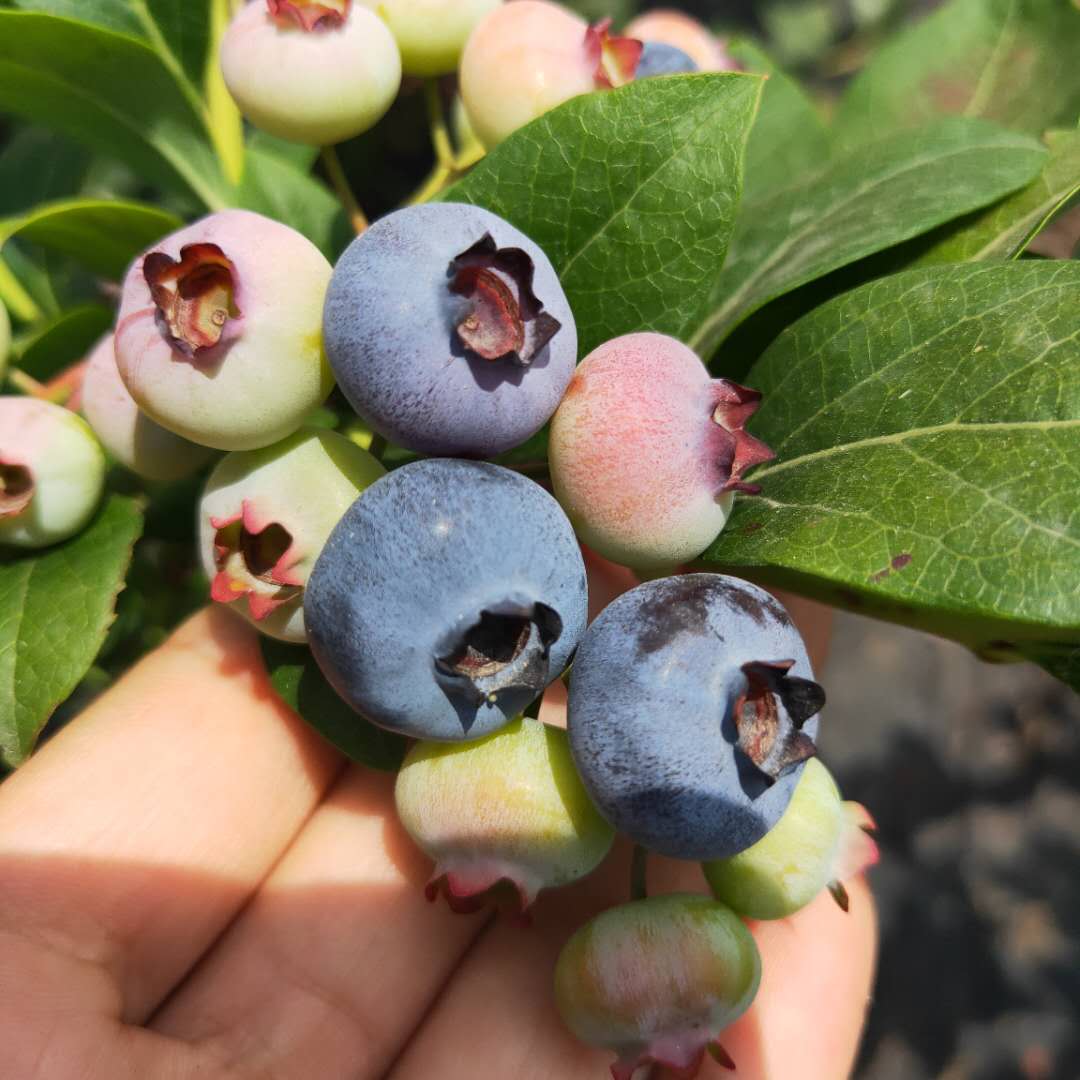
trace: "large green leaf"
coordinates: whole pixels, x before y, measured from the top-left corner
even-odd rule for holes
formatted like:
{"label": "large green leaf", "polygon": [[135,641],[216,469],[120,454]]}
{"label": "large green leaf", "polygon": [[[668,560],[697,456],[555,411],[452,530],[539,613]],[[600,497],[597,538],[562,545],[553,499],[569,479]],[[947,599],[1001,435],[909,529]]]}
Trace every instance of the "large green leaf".
{"label": "large green leaf", "polygon": [[705,560],[860,611],[931,630],[997,656],[1064,657],[1080,646],[1080,323],[1080,265],[1073,262],[1017,262],[920,269],[878,280],[828,302],[783,333],[752,370],[748,381],[766,395],[752,430],[774,448],[779,458],[752,474],[763,495],[739,499],[727,528],[706,554]]}
{"label": "large green leaf", "polygon": [[1030,182],[1041,169],[1047,153],[1035,139],[1005,131],[985,121],[948,118],[917,132],[904,132],[835,158],[812,177],[797,179],[787,188],[744,203],[728,259],[714,291],[708,313],[689,334],[689,342],[707,358],[734,327],[769,301],[805,283],[995,201]]}
{"label": "large green leaf", "polygon": [[542,246],[557,268],[575,314],[582,354],[615,335],[647,329],[681,336],[697,324],[726,253],[740,199],[744,151],[761,95],[761,77],[737,74],[701,74],[644,80],[611,92],[578,97],[514,133],[444,197],[482,205],[509,220]]}
{"label": "large green leaf", "polygon": [[124,33],[43,13],[0,9],[0,110],[18,114],[65,133],[128,164],[148,180],[194,194],[207,208],[219,208],[227,204],[228,187],[209,141],[204,115],[152,46]]}
{"label": "large green leaf", "polygon": [[1048,132],[1046,139],[1050,154],[1040,174],[1031,184],[986,210],[949,224],[930,237],[911,265],[932,265],[951,262],[1006,260],[1020,256],[1039,230],[1080,191],[1080,130]]}
{"label": "large green leaf", "polygon": [[829,153],[830,141],[823,119],[811,100],[797,83],[777,68],[766,53],[748,40],[728,41],[728,52],[742,64],[744,70],[767,76],[760,107],[746,150],[744,198],[750,201],[780,187],[786,187],[800,177],[815,173]]}
{"label": "large green leaf", "polygon": [[54,132],[28,125],[15,130],[0,150],[0,217],[26,212],[31,207],[42,202],[72,196],[78,192],[91,164],[90,155],[86,148]]}
{"label": "large green leaf", "polygon": [[179,228],[182,223],[175,215],[146,204],[120,201],[77,199],[40,205],[28,213],[0,221],[0,247],[13,237],[18,236],[69,255],[85,267],[115,280],[122,275],[133,258],[163,236]]}
{"label": "large green leaf", "polygon": [[19,368],[39,381],[46,382],[67,367],[84,357],[101,336],[111,329],[114,317],[112,311],[104,306],[88,304],[69,309],[32,327],[13,341],[12,358]]}
{"label": "large green leaf", "polygon": [[142,513],[135,500],[113,495],[82,534],[61,545],[0,564],[0,758],[10,766],[17,766],[30,754],[41,731],[55,707],[69,695],[92,664],[113,618],[116,597],[123,585],[134,544],[141,531]]}
{"label": "large green leaf", "polygon": [[848,89],[837,118],[837,137],[846,144],[876,138],[889,129],[921,125],[940,113],[980,116],[1035,135],[1052,127],[1074,125],[1080,112],[1080,12],[1071,0],[955,0],[885,45]]}
{"label": "large green leaf", "polygon": [[293,645],[262,637],[261,641],[263,657],[273,686],[285,702],[324,737],[351,759],[373,768],[394,772],[402,763],[408,742],[402,737],[373,725],[346,705],[325,679],[306,646]]}

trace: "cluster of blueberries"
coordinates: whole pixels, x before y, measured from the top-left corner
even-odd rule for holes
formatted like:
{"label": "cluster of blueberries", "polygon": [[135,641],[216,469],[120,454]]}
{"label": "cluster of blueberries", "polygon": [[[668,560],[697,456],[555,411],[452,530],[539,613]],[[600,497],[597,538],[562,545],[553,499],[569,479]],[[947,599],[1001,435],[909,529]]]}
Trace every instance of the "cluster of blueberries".
{"label": "cluster of blueberries", "polygon": [[[199,505],[199,552],[214,598],[275,639],[308,644],[330,684],[364,719],[415,739],[397,779],[396,803],[403,826],[435,863],[428,894],[470,911],[509,882],[525,910],[540,891],[580,879],[603,861],[618,829],[642,849],[702,863],[713,894],[640,897],[600,914],[566,943],[555,972],[556,1000],[569,1028],[586,1042],[616,1051],[615,1080],[652,1061],[691,1072],[707,1050],[727,1061],[717,1037],[754,999],[761,959],[742,918],[784,918],[827,889],[846,907],[842,881],[877,857],[865,810],[843,800],[813,746],[824,698],[792,620],[771,595],[731,576],[665,573],[701,554],[726,523],[735,493],[755,491],[743,474],[772,453],[745,430],[760,395],[709,373],[692,350],[663,334],[635,333],[604,343],[580,363],[573,313],[546,253],[508,222],[476,206],[444,202],[408,207],[379,220],[352,243],[334,268],[302,234],[246,210],[219,211],[167,237],[134,262],[125,279],[115,328],[85,363],[80,390],[66,408],[31,398],[0,398],[0,543],[30,548],[56,543],[83,528],[100,499],[108,455],[150,481],[170,481],[202,468],[221,450]],[[618,77],[723,66],[718,56],[690,59],[690,46],[614,38],[551,3],[471,4],[460,80],[470,122],[488,146],[551,104],[504,92],[490,80],[506,76],[515,41],[540,30],[582,63],[558,68],[568,96]],[[342,138],[315,103],[289,100],[289,81],[253,89],[252,72],[277,79],[282,65],[254,63],[244,35],[267,35],[286,59],[332,28],[383,26],[363,39],[395,48],[380,77],[395,93],[401,65],[423,75],[446,62],[399,2],[378,5],[389,26],[344,4],[271,3],[246,5],[227,36],[222,59],[231,90],[255,121],[291,137]],[[587,578],[580,542],[649,579],[616,600],[587,627]],[[520,472],[488,462],[547,429],[552,494]],[[541,724],[535,713],[547,686],[569,674],[568,731]],[[336,384],[358,417],[339,432],[310,423]],[[387,473],[378,449],[390,444],[414,459]],[[298,26],[281,38],[286,15]]]}

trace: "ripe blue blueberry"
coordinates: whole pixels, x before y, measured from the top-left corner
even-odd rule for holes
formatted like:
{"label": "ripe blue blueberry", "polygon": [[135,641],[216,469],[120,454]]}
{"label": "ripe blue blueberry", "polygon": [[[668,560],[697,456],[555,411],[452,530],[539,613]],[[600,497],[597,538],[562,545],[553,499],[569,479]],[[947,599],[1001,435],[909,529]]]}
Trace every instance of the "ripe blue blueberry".
{"label": "ripe blue blueberry", "polygon": [[672,74],[693,73],[700,70],[694,60],[682,50],[664,42],[651,41],[644,43],[642,52],[634,78],[638,80],[645,78]]}
{"label": "ripe blue blueberry", "polygon": [[473,740],[498,729],[520,714],[567,665],[586,625],[587,593],[584,564],[571,526],[555,500],[538,485],[510,470],[484,463],[437,458],[409,464],[378,480],[352,505],[332,533],[308,580],[304,608],[309,641],[322,671],[345,700],[374,723],[415,737],[443,741]]}
{"label": "ripe blue blueberry", "polygon": [[761,589],[735,578],[710,574],[694,574],[650,581],[621,596],[603,611],[584,637],[575,660],[569,698],[568,725],[575,763],[598,809],[618,829],[643,846],[672,857],[699,860],[729,857],[757,842],[779,820],[791,798],[804,762],[816,752],[813,740],[825,694],[815,682],[801,637],[780,604]]}
{"label": "ripe blue blueberry", "polygon": [[324,313],[325,347],[341,388],[358,414],[391,442],[431,455],[490,457],[518,445],[539,430],[556,409],[578,361],[574,319],[555,272],[542,250],[522,233],[488,211],[472,206],[447,203],[411,207],[384,217],[351,244],[334,269]]}

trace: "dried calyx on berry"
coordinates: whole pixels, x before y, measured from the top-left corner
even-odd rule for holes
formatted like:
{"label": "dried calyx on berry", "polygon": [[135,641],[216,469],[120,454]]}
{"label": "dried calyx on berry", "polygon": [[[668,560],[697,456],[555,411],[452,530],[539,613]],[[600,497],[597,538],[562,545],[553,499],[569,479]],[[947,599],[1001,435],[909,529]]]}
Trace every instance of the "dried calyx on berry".
{"label": "dried calyx on berry", "polygon": [[306,32],[331,29],[341,26],[348,16],[352,0],[267,0],[267,6],[271,15],[280,22],[290,22]]}
{"label": "dried calyx on berry", "polygon": [[633,81],[636,76],[643,49],[643,42],[630,37],[615,35],[610,32],[613,19],[607,18],[589,27],[586,32],[585,43],[586,53],[591,63],[595,65],[594,77],[598,88],[605,89],[617,88]]}
{"label": "dried calyx on berry", "polygon": [[533,291],[534,265],[529,255],[520,248],[498,248],[490,233],[485,233],[478,241],[451,261],[449,290],[471,301],[469,309],[456,327],[457,336],[467,349],[486,360],[493,361],[506,358],[526,368],[562,327],[560,321],[545,310],[542,302]]}

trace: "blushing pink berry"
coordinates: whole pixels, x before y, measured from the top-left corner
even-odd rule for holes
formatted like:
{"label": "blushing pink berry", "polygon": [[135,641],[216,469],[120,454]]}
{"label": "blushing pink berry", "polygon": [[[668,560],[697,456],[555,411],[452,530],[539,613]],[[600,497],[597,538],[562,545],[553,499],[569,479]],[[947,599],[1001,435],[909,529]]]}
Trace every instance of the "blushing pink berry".
{"label": "blushing pink berry", "polygon": [[140,476],[150,480],[168,482],[188,475],[213,458],[213,451],[174,434],[154,422],[139,409],[120,377],[115,355],[113,334],[108,334],[99,341],[89,355],[82,376],[79,398],[81,411],[106,449],[120,464]]}
{"label": "blushing pink berry", "polygon": [[322,348],[322,308],[332,268],[318,249],[297,231],[255,213],[231,209],[209,215],[167,237],[133,263],[125,279],[115,335],[115,353],[121,377],[139,408],[163,427],[193,442],[223,450],[244,450],[270,445],[296,430],[331,391],[334,382]]}
{"label": "blushing pink berry", "polygon": [[674,338],[649,332],[619,337],[597,348],[580,364],[551,425],[550,462],[554,490],[583,542],[609,560],[647,570],[680,564],[699,555],[725,526],[736,490],[753,493],[758,489],[744,481],[745,470],[774,456],[766,446],[743,429],[761,400],[758,393],[723,379],[713,379],[694,352]]}
{"label": "blushing pink berry", "polygon": [[610,34],[610,20],[593,27],[563,6],[543,0],[517,0],[496,9],[477,25],[465,46],[460,69],[461,94],[474,132],[490,149],[520,127],[570,98],[595,90],[612,88],[633,80],[641,50],[640,42]]}
{"label": "blushing pink berry", "polygon": [[728,53],[722,40],[696,19],[682,12],[669,9],[658,9],[643,14],[631,21],[624,31],[627,36],[646,42],[656,42],[670,45],[681,50],[695,61],[701,71],[726,71],[739,70],[739,65]]}
{"label": "blushing pink berry", "polygon": [[615,833],[594,808],[576,772],[565,732],[533,719],[518,719],[499,731],[474,741],[461,743],[417,742],[408,754],[397,781],[395,795],[399,817],[412,838],[436,863],[427,891],[433,901],[441,891],[454,911],[477,911],[500,884],[513,887],[524,913],[542,888],[565,885],[590,873],[604,859]]}
{"label": "blushing pink berry", "polygon": [[576,932],[560,953],[555,970],[555,1004],[568,1028],[585,1044],[609,1048],[618,1055],[611,1071],[614,1080],[630,1080],[638,1067],[653,1063],[675,1070],[680,1077],[694,1077],[707,1051],[721,1062],[734,1067],[718,1041],[722,1031],[750,1007],[760,982],[760,957],[752,935],[733,912],[707,897],[672,893],[629,903],[605,911]]}
{"label": "blushing pink berry", "polygon": [[335,432],[302,429],[278,444],[255,451],[228,454],[211,473],[199,508],[199,549],[204,570],[211,583],[211,599],[230,606],[269,636],[292,642],[306,641],[302,595],[312,568],[331,531],[362,491],[385,473],[380,463],[369,453]]}
{"label": "blushing pink berry", "polygon": [[79,532],[86,525],[100,501],[103,489],[106,463],[104,452],[87,423],[81,417],[58,405],[28,397],[0,397],[0,544],[23,548],[38,548],[62,541]]}
{"label": "blushing pink berry", "polygon": [[242,6],[224,34],[219,55],[224,82],[244,115],[256,126],[283,138],[314,145],[332,144],[369,130],[393,103],[401,82],[401,56],[393,36],[383,21],[366,6],[347,0],[255,0]]}

